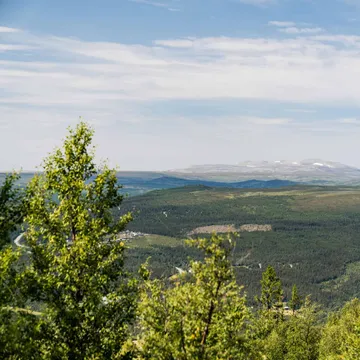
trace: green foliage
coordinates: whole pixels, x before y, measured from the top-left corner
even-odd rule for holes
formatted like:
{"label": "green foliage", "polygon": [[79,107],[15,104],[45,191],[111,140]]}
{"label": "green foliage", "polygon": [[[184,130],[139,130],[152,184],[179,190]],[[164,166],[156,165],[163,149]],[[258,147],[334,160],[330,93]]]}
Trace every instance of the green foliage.
{"label": "green foliage", "polygon": [[262,280],[260,281],[261,285],[261,294],[260,298],[256,298],[261,305],[264,310],[270,310],[281,309],[282,307],[283,291],[282,287],[281,282],[275,271],[273,267],[269,265],[266,270],[262,275]]}
{"label": "green foliage", "polygon": [[30,309],[25,308],[27,300],[23,298],[19,288],[21,285],[21,277],[17,269],[20,253],[17,251],[13,251],[10,247],[6,247],[0,253],[0,359],[27,359],[36,358],[37,353],[34,341],[32,336],[28,336],[30,332],[33,336],[35,333],[35,327],[37,322],[36,317]]}
{"label": "green foliage", "polygon": [[117,239],[117,235],[131,219],[131,215],[127,214],[115,220],[112,215],[112,208],[120,205],[122,200],[114,171],[105,166],[98,170],[94,162],[94,152],[91,146],[93,131],[82,121],[74,130],[70,130],[62,149],[58,149],[44,161],[44,173],[34,177],[28,186],[27,192],[28,206],[25,220],[28,225],[26,239],[29,252],[29,264],[22,274],[23,288],[30,302],[40,304],[42,315],[38,317],[38,329],[42,336],[36,340],[43,359],[93,359],[112,358],[120,349],[127,336],[128,326],[134,319],[137,290],[137,282],[124,271],[124,258],[125,244]]}
{"label": "green foliage", "polygon": [[147,281],[142,290],[139,308],[139,336],[136,343],[135,358],[142,359],[247,359],[247,335],[245,327],[250,315],[245,303],[245,299],[241,292],[242,288],[236,285],[233,272],[229,258],[234,245],[233,238],[214,235],[209,239],[200,239],[187,241],[189,245],[197,248],[204,253],[204,261],[191,261],[188,271],[171,277],[171,284],[165,285],[161,280]]}
{"label": "green foliage", "polygon": [[328,308],[338,308],[352,298],[360,295],[360,269],[359,265],[360,243],[358,239],[358,230],[360,226],[360,188],[356,187],[314,186],[279,189],[214,189],[195,186],[190,187],[150,192],[142,196],[126,198],[122,205],[121,212],[135,208],[138,212],[127,229],[172,237],[169,246],[164,242],[159,246],[138,248],[130,253],[132,261],[137,266],[151,255],[151,266],[156,269],[156,275],[169,274],[174,265],[181,267],[188,257],[196,254],[185,249],[179,240],[179,247],[173,248],[174,239],[186,238],[190,231],[200,226],[233,224],[238,227],[244,224],[271,224],[274,231],[264,232],[241,232],[241,239],[237,241],[233,257],[237,281],[244,286],[251,304],[255,295],[259,292],[258,286],[262,273],[259,262],[264,270],[268,265],[272,265],[281,279],[284,291],[284,301],[290,300],[293,283],[297,284],[299,292],[303,294],[311,294],[313,300]]}
{"label": "green foliage", "polygon": [[[253,342],[252,346],[261,353],[266,353],[267,344],[270,338],[270,344],[276,343],[275,339],[271,338],[279,336],[278,332],[282,327],[282,324],[284,320],[284,312],[282,300],[283,298],[283,292],[281,282],[272,266],[268,266],[266,270],[262,273],[262,278],[260,282],[261,286],[261,293],[260,297],[256,296],[255,299],[260,307],[257,312],[253,325],[252,338]],[[280,351],[279,345],[277,345],[275,350]],[[283,336],[280,336],[280,339],[283,340]]]}
{"label": "green foliage", "polygon": [[290,316],[282,322],[277,324],[269,335],[263,342],[263,352],[266,359],[271,360],[314,360],[318,359],[319,351],[319,343],[321,336],[321,327],[319,324],[319,312],[317,306],[308,301],[307,301],[304,307],[299,310],[295,315]]}
{"label": "green foliage", "polygon": [[18,225],[22,223],[24,215],[24,191],[16,184],[20,177],[18,173],[7,174],[0,188],[0,248],[5,245],[10,243],[10,234],[16,229]]}
{"label": "green foliage", "polygon": [[312,304],[308,297],[303,308],[297,310],[299,311],[288,319],[286,338],[286,343],[287,353],[285,359],[288,360],[314,360],[318,359],[319,351],[319,344],[321,337],[322,327],[320,323],[321,312],[316,304]]}
{"label": "green foliage", "polygon": [[360,303],[359,299],[353,299],[352,301],[346,304],[342,310],[337,313],[331,315],[325,327],[323,336],[321,341],[320,352],[320,360],[341,360],[339,359],[354,360],[360,358]]}
{"label": "green foliage", "polygon": [[301,306],[302,302],[301,298],[298,293],[297,286],[294,284],[292,289],[292,293],[291,298],[289,304],[290,309],[294,312],[293,313],[297,310],[299,310]]}
{"label": "green foliage", "polygon": [[[311,275],[312,283],[320,283],[325,294],[334,283],[338,291],[344,283],[356,284],[358,269],[353,232],[358,220],[354,213],[311,213],[292,196],[270,190],[267,201],[252,192],[229,193],[226,189],[215,192],[208,188],[191,187],[184,197],[184,189],[172,190],[172,195],[178,194],[180,198],[169,197],[164,200],[160,191],[134,201],[148,201],[144,213],[150,217],[136,222],[147,233],[162,226],[166,236],[173,232],[179,235],[196,226],[207,225],[199,221],[206,216],[223,224],[226,217],[244,215],[241,221],[259,224],[272,219],[274,231],[266,234],[245,234],[239,242],[232,236],[215,235],[185,241],[189,247],[185,248],[180,240],[152,235],[144,239],[136,239],[129,250],[130,264],[125,263],[125,245],[117,236],[132,219],[128,204],[114,217],[123,201],[115,172],[105,165],[99,168],[94,164],[93,131],[82,121],[75,129],[71,129],[63,145],[45,160],[43,173],[35,176],[28,185],[25,199],[15,184],[18,178],[16,174],[8,176],[0,190],[0,240],[6,242],[26,213],[26,247],[16,250],[5,246],[0,252],[0,359],[77,359],[234,360],[351,360],[360,358],[360,301],[356,298],[338,312],[331,315],[325,325],[319,307],[307,297],[303,303],[295,284],[292,288],[290,304],[291,312],[284,309],[283,302],[288,291],[284,293],[280,275],[288,290],[290,285],[289,262],[296,264],[298,252],[288,252],[304,237],[302,245],[308,244],[304,234],[310,233],[317,239],[323,239],[322,226],[332,224],[335,234],[338,224],[348,224],[342,238],[352,243],[351,252],[341,254],[334,260],[340,266],[346,257],[353,256],[345,275],[334,280],[335,269],[326,268],[327,251],[322,250],[322,244],[329,246],[328,238],[315,244],[322,255],[318,261],[324,269],[322,274]],[[282,265],[270,266],[261,274],[261,294],[257,299],[260,308],[253,310],[247,304],[243,289],[236,280],[260,280],[259,259],[252,259],[257,243],[263,257],[280,244],[286,247]],[[306,217],[299,220],[290,210],[300,206]],[[300,265],[305,269],[303,282],[310,279],[310,268],[304,260]],[[142,259],[150,255],[156,258],[139,267],[137,278],[134,273]],[[327,205],[335,200],[324,191],[320,194]],[[189,206],[188,201],[195,197],[202,203]],[[183,267],[178,274],[170,276],[175,266]],[[247,284],[257,291],[258,281],[251,281]],[[162,261],[170,263],[167,272],[163,272]],[[218,197],[214,207],[209,192]],[[352,196],[345,199],[357,208]],[[186,255],[191,255],[190,264],[186,259]],[[304,259],[311,251],[300,255]],[[244,197],[251,199],[244,205]],[[334,251],[341,252],[333,243]],[[309,202],[313,207],[320,204]]]}

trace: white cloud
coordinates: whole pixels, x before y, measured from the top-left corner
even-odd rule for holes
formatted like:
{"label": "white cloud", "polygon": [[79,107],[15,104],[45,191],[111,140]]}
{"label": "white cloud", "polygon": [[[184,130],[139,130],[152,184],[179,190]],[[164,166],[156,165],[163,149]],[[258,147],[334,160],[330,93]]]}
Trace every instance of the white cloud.
{"label": "white cloud", "polygon": [[150,0],[128,0],[128,1],[141,4],[144,4],[156,7],[163,8],[164,8],[172,12],[177,12],[181,10],[176,8],[175,8],[170,5],[166,3],[158,2]]}
{"label": "white cloud", "polygon": [[[104,101],[115,102],[119,100],[204,99],[223,98],[263,99],[276,101],[320,104],[334,102],[359,106],[360,98],[358,87],[360,80],[360,58],[358,50],[360,46],[360,37],[329,34],[282,39],[270,38],[236,38],[222,37],[155,40],[153,46],[132,45],[117,43],[83,41],[69,38],[24,36],[21,44],[6,44],[6,46],[37,47],[37,59],[50,54],[57,57],[58,61],[2,61],[0,84],[4,90],[12,94],[12,97],[2,96],[1,102],[32,104],[77,104],[93,106],[98,102]],[[338,83],[347,83],[342,88]]]}
{"label": "white cloud", "polygon": [[335,35],[329,34],[331,35],[315,35],[310,38],[310,39],[318,42],[329,43],[336,43],[340,45],[342,45],[358,47],[360,46],[360,36],[356,35]]}
{"label": "white cloud", "polygon": [[238,2],[251,5],[259,6],[263,6],[272,4],[276,2],[276,0],[236,0],[234,1]]}
{"label": "white cloud", "polygon": [[316,113],[316,110],[310,109],[303,109],[300,108],[296,109],[286,109],[286,111],[296,113]]}
{"label": "white cloud", "polygon": [[360,125],[360,119],[356,118],[344,118],[339,120],[339,123],[344,124],[356,125]]}
{"label": "white cloud", "polygon": [[180,39],[176,40],[158,40],[154,41],[154,44],[161,46],[167,47],[182,48],[187,49],[185,48],[190,48],[192,47],[194,42],[192,40],[188,39]]}
{"label": "white cloud", "polygon": [[298,26],[295,22],[285,21],[271,21],[267,24],[278,28],[278,31],[289,34],[314,34],[319,33],[324,31],[325,30],[319,27],[304,27],[304,25],[310,25],[308,24],[298,24],[302,26]]}
{"label": "white cloud", "polygon": [[271,21],[267,24],[278,27],[291,27],[296,26],[296,23],[288,21]]}
{"label": "white cloud", "polygon": [[290,27],[287,27],[279,29],[280,32],[283,32],[289,34],[312,34],[319,33],[324,31],[324,29],[318,27],[312,28],[308,28]]}
{"label": "white cloud", "polygon": [[8,51],[12,51],[29,50],[34,49],[34,47],[32,46],[23,45],[9,44],[1,44],[0,42],[0,52]]}
{"label": "white cloud", "polygon": [[22,31],[20,29],[12,28],[8,27],[0,26],[0,33],[14,33]]}
{"label": "white cloud", "polygon": [[[161,163],[161,168],[180,167],[195,163],[221,161],[222,148],[229,147],[231,154],[250,153],[259,158],[281,158],[280,148],[293,147],[305,152],[292,153],[294,158],[321,157],[338,159],[334,146],[319,146],[319,136],[343,136],[343,153],[356,145],[360,130],[353,121],[309,122],[301,104],[314,108],[319,105],[323,108],[329,105],[360,107],[360,93],[358,89],[360,82],[360,37],[340,34],[290,36],[285,39],[270,37],[259,38],[229,37],[166,39],[155,39],[153,44],[145,45],[87,41],[47,36],[37,36],[21,31],[16,37],[16,44],[9,43],[14,35],[10,36],[7,44],[26,47],[26,52],[34,53],[36,61],[25,57],[20,49],[12,55],[12,61],[0,54],[0,86],[2,93],[0,99],[1,131],[0,153],[13,146],[32,148],[33,153],[19,154],[11,160],[28,168],[39,162],[56,135],[69,124],[75,122],[80,114],[95,122],[98,129],[100,142],[104,147],[104,154],[118,154],[114,159],[128,169],[135,163],[137,168],[155,168],[144,156],[144,152]],[[246,116],[242,112],[233,117],[221,115],[194,119],[192,114],[182,118],[169,106],[158,116],[145,108],[159,101],[196,100],[212,102],[218,100],[249,99],[260,101],[281,102],[281,107],[292,107],[300,114],[293,114],[295,119],[265,113]],[[218,144],[210,152],[206,146],[209,142]],[[277,146],[270,154],[263,150],[271,147],[275,142]],[[180,158],[178,150],[185,148],[184,158]],[[10,163],[0,163],[1,168],[10,168]],[[235,154],[228,162],[238,162]],[[111,126],[111,131],[101,130]],[[318,148],[326,155],[320,154]]]}
{"label": "white cloud", "polygon": [[[112,101],[123,100],[239,98],[316,103],[337,103],[359,105],[360,95],[357,89],[360,82],[360,57],[358,51],[360,44],[360,38],[356,36],[328,35],[307,36],[309,37],[280,39],[272,38],[230,38],[226,37],[155,40],[153,46],[130,45],[118,43],[92,42],[73,39],[52,37],[24,37],[22,44],[10,45],[5,46],[37,47],[37,58],[50,54],[58,56],[58,62],[2,61],[0,83],[4,90],[12,93],[11,99],[3,95],[1,102],[42,104],[61,103],[74,103],[94,105],[95,99]],[[346,82],[346,86],[342,87],[338,84]],[[338,46],[334,41],[347,47]]]}
{"label": "white cloud", "polygon": [[251,118],[246,118],[247,121],[252,124],[259,125],[283,125],[290,124],[292,121],[292,119],[286,118],[273,118],[255,117],[249,117]]}

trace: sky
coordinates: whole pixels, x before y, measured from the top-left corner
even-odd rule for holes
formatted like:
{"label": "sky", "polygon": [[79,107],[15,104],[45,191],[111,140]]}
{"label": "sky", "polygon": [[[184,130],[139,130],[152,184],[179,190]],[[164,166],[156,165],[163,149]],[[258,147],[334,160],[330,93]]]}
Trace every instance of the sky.
{"label": "sky", "polygon": [[22,169],[26,171],[35,169],[53,148],[60,145],[68,126],[73,126],[82,118],[94,126],[98,157],[123,170],[162,170],[182,168],[198,164],[234,164],[247,160],[298,160],[313,158],[335,161],[360,167],[360,0],[66,0],[0,0],[0,170]]}

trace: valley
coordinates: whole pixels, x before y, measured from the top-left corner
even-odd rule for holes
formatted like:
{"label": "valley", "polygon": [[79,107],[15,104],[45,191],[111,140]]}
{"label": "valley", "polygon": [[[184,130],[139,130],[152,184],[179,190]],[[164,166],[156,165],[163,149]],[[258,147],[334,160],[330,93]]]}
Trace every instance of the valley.
{"label": "valley", "polygon": [[[117,179],[123,186],[122,192],[127,196],[119,209],[114,210],[117,217],[130,210],[134,215],[134,219],[120,237],[130,244],[129,267],[134,270],[149,257],[154,277],[165,277],[173,275],[176,267],[187,267],[189,256],[197,258],[198,254],[191,248],[184,246],[184,239],[191,237],[208,236],[214,231],[220,233],[235,232],[239,234],[232,260],[235,267],[238,283],[244,285],[250,302],[257,293],[259,281],[264,268],[273,264],[283,282],[286,297],[290,295],[291,286],[296,283],[303,295],[311,294],[313,299],[328,307],[335,307],[360,294],[360,235],[360,186],[350,186],[338,177],[336,186],[312,177],[305,183],[297,182],[294,177],[287,180],[273,179],[265,180],[215,181],[206,175],[181,173],[181,177],[175,177],[176,173],[140,172],[118,172]],[[24,187],[32,177],[33,173],[25,173],[20,179],[19,186]],[[321,165],[310,165],[316,170],[323,171]],[[335,169],[335,165],[328,165],[327,170]],[[14,232],[14,239],[21,232]]]}
{"label": "valley", "polygon": [[130,210],[134,212],[135,218],[129,225],[130,230],[150,234],[130,242],[132,248],[130,252],[131,264],[135,267],[149,257],[154,276],[166,277],[174,274],[175,267],[186,268],[189,256],[194,257],[199,256],[194,250],[184,247],[184,239],[190,236],[208,236],[211,229],[224,232],[237,230],[239,233],[232,261],[235,266],[238,283],[244,284],[250,303],[258,291],[258,285],[263,269],[272,264],[282,280],[286,297],[290,296],[291,287],[295,282],[303,295],[311,294],[313,300],[317,301],[328,307],[337,307],[352,298],[360,295],[360,271],[357,265],[360,261],[360,188],[356,187],[295,186],[278,189],[242,189],[214,188],[203,186],[190,186],[181,188],[153,191],[141,196],[131,197],[125,200],[120,213]]}

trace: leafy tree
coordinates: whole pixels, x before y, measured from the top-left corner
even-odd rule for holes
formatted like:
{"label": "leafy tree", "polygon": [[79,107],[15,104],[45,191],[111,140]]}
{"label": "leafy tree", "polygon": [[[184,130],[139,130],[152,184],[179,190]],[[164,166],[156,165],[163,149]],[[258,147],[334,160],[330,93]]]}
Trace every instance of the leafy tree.
{"label": "leafy tree", "polygon": [[312,303],[307,296],[304,306],[295,313],[295,315],[291,316],[286,323],[286,348],[287,352],[285,358],[287,360],[314,360],[318,359],[319,353],[319,343],[321,338],[322,328],[319,324],[321,313],[317,305]]}
{"label": "leafy tree", "polygon": [[22,223],[24,215],[24,191],[15,183],[19,180],[20,176],[18,173],[7,174],[3,183],[0,187],[0,248],[9,243],[10,243],[10,234],[15,230],[18,225]]}
{"label": "leafy tree", "polygon": [[40,305],[42,314],[39,318],[37,345],[43,359],[90,359],[114,358],[121,348],[127,337],[128,326],[133,321],[136,307],[137,285],[136,281],[128,275],[124,268],[125,244],[116,237],[131,219],[131,213],[115,219],[111,210],[122,202],[115,171],[110,169],[105,165],[98,169],[94,162],[94,150],[92,146],[93,130],[86,124],[81,121],[75,129],[70,129],[62,148],[57,149],[45,160],[43,173],[35,176],[30,183],[27,190],[28,206],[25,220],[28,225],[26,239],[30,254],[29,259],[30,264],[22,274],[29,301]]}
{"label": "leafy tree", "polygon": [[37,322],[36,315],[30,310],[25,308],[26,302],[19,290],[20,281],[21,279],[17,267],[19,266],[18,262],[21,255],[19,251],[14,251],[9,247],[5,247],[0,253],[0,358],[5,359],[28,359],[35,358],[39,355],[36,351],[36,347],[32,336],[27,336],[30,332],[34,334]]}
{"label": "leafy tree", "polygon": [[264,357],[269,360],[317,360],[319,353],[319,343],[321,336],[321,327],[319,324],[319,316],[320,314],[316,305],[311,303],[309,298],[306,299],[305,306],[292,315],[282,321],[277,323],[267,337],[262,341],[262,353]]}
{"label": "leafy tree", "polygon": [[302,302],[301,298],[298,293],[297,286],[294,284],[292,288],[292,295],[289,304],[290,309],[294,312],[293,313],[294,315],[295,311],[300,309]]}
{"label": "leafy tree", "polygon": [[139,307],[139,330],[140,334],[136,342],[134,358],[140,359],[247,359],[247,341],[246,324],[249,319],[249,313],[245,303],[245,298],[241,293],[242,288],[236,285],[232,268],[229,257],[233,248],[233,239],[229,236],[225,238],[214,234],[210,239],[203,239],[189,240],[188,244],[201,250],[205,255],[204,261],[191,261],[189,271],[172,278],[172,284],[165,285],[161,280],[147,281],[142,291]]}
{"label": "leafy tree", "polygon": [[360,299],[354,299],[348,303],[337,313],[331,315],[324,329],[324,333],[321,341],[320,350],[320,360],[336,360],[340,359],[353,360],[360,358]]}

